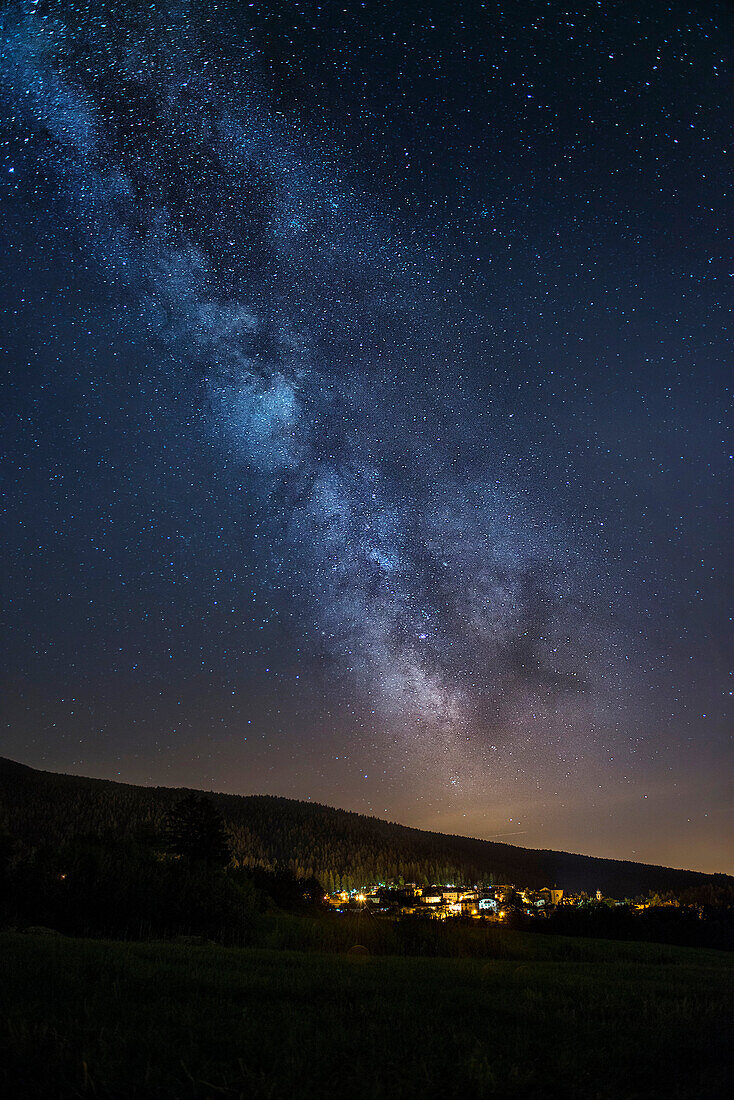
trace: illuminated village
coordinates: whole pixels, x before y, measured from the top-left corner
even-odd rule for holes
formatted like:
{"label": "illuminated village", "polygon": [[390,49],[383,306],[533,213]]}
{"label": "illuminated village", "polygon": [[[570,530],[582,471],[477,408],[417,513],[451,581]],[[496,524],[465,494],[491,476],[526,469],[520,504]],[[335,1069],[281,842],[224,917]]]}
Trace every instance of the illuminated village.
{"label": "illuminated village", "polygon": [[586,894],[567,894],[557,887],[534,890],[509,885],[479,886],[436,885],[427,887],[411,884],[388,882],[326,894],[324,900],[338,912],[351,912],[367,910],[374,914],[389,917],[420,917],[443,920],[463,917],[498,921],[507,920],[517,913],[532,917],[542,918],[560,906],[582,906],[591,902],[617,906],[625,904],[613,898],[606,898],[599,889],[593,898]]}

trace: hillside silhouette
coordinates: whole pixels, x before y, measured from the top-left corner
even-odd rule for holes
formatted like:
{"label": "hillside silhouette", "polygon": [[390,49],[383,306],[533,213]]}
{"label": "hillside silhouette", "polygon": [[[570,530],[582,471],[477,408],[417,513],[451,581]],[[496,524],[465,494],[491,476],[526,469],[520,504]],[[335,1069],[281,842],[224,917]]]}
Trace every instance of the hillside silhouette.
{"label": "hillside silhouette", "polygon": [[[536,889],[554,884],[569,892],[601,890],[607,897],[630,898],[655,892],[711,894],[711,901],[734,894],[733,877],[547,850],[527,849],[513,845],[426,831],[327,806],[273,796],[255,795],[243,796],[204,792],[221,814],[230,835],[234,859],[251,868],[288,868],[301,878],[316,877],[327,890],[401,878],[422,884],[444,882],[514,883]],[[189,788],[146,787],[37,770],[0,757],[0,823],[21,848],[57,847],[77,837],[114,835],[129,838],[161,830],[167,815]]]}

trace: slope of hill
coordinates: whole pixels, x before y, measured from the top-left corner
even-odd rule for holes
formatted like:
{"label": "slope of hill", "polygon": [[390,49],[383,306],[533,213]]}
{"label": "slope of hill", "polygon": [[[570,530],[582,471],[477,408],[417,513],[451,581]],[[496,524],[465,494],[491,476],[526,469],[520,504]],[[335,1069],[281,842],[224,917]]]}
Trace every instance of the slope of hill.
{"label": "slope of hill", "polygon": [[[271,796],[243,796],[207,793],[221,813],[232,836],[235,857],[251,866],[287,865],[303,877],[314,874],[328,889],[396,878],[420,882],[512,882],[537,888],[554,883],[568,891],[601,891],[612,897],[631,897],[652,892],[678,892],[707,886],[713,891],[734,894],[734,878],[643,864],[542,850],[418,830],[326,806]],[[187,792],[179,788],[153,788],[41,771],[0,757],[0,822],[23,847],[56,846],[76,835],[111,833],[130,836],[141,830],[158,830],[171,806]]]}

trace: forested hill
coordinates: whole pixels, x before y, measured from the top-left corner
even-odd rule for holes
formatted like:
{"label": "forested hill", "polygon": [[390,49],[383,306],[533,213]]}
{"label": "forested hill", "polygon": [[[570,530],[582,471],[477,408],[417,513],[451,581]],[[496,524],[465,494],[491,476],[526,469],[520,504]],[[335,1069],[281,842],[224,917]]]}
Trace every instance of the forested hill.
{"label": "forested hill", "polygon": [[[205,792],[222,814],[232,837],[235,857],[251,866],[287,865],[304,878],[313,874],[329,889],[397,878],[418,882],[479,882],[512,883],[534,887],[557,885],[568,891],[597,891],[617,898],[706,887],[729,894],[734,888],[734,879],[724,875],[711,875],[634,863],[522,847],[418,830],[335,808],[271,796],[238,796]],[[40,771],[0,757],[0,822],[23,849],[59,845],[77,835],[110,833],[130,837],[159,830],[169,809],[187,792],[179,788],[152,788]]]}

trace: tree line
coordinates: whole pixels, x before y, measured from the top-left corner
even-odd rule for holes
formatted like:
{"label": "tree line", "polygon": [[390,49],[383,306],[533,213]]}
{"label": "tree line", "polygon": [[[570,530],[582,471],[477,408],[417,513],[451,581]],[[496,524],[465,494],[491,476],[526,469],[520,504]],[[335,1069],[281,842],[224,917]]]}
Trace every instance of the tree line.
{"label": "tree line", "polygon": [[0,831],[0,921],[7,926],[50,928],[66,934],[132,938],[195,936],[230,943],[248,943],[257,937],[259,916],[278,910],[307,914],[323,902],[323,886],[315,879],[298,878],[289,868],[244,868],[233,859],[231,843],[223,818],[209,798],[190,793],[171,806],[158,831],[145,825],[128,837],[113,830],[75,835],[57,845],[49,841],[31,848],[18,844],[7,829]]}

